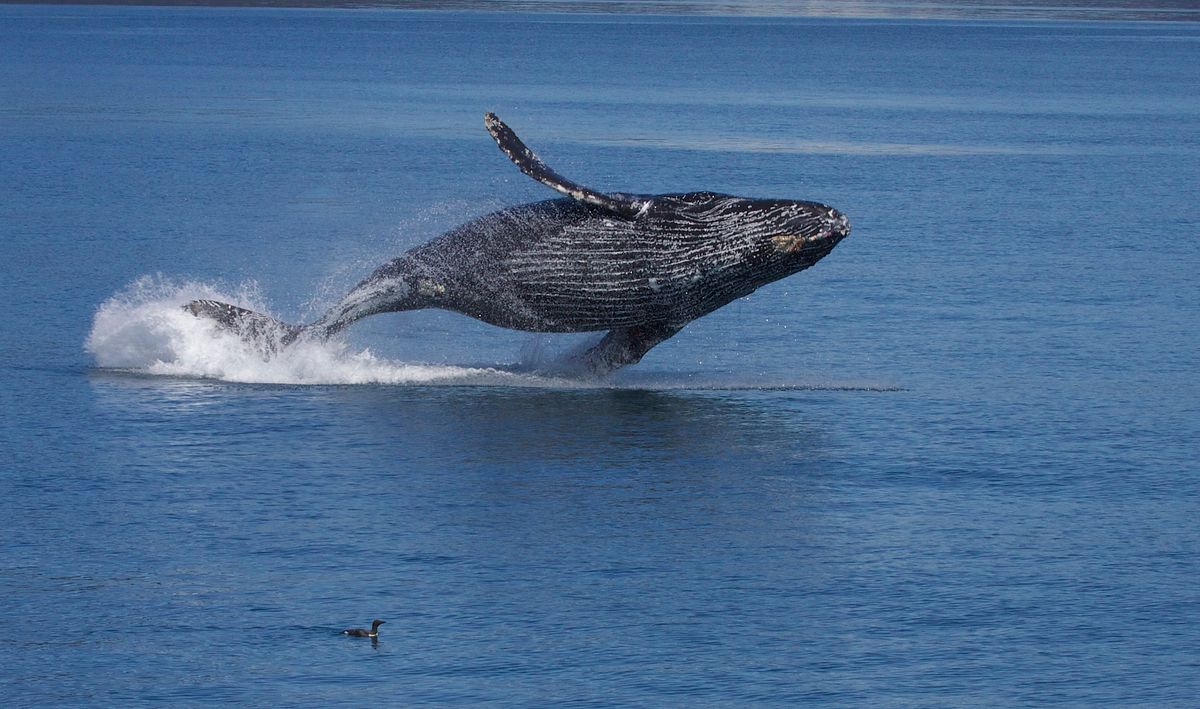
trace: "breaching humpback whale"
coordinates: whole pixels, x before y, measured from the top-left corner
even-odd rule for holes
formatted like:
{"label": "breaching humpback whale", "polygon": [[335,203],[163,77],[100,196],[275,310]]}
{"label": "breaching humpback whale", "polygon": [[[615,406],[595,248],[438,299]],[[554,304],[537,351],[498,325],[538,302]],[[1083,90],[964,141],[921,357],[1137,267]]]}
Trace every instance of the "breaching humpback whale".
{"label": "breaching humpback whale", "polygon": [[710,192],[648,195],[600,192],[568,180],[551,169],[495,115],[487,112],[484,124],[499,146],[522,172],[566,197],[510,207],[467,222],[381,266],[315,322],[302,326],[289,325],[240,307],[201,299],[184,306],[193,314],[210,318],[258,345],[266,357],[301,338],[326,339],[367,315],[427,308],[449,309],[497,326],[533,332],[608,332],[599,343],[579,355],[578,366],[599,375],[639,361],[651,348],[677,333],[685,324],[765,285],[814,265],[851,231],[846,217],[834,208],[810,201],[744,198]]}

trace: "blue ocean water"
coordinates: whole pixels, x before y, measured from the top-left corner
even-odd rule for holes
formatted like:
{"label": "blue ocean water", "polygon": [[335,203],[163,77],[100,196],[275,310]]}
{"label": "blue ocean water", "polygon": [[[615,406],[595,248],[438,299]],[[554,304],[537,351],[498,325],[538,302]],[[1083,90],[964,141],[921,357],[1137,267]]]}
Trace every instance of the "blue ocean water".
{"label": "blue ocean water", "polygon": [[[0,402],[0,694],[6,705],[167,703],[326,704],[347,699],[403,704],[1191,705],[1200,694],[1198,547],[1200,172],[1200,26],[1178,23],[968,22],[373,11],[165,9],[3,6],[0,10]],[[610,381],[584,382],[508,374],[497,366],[554,356],[580,339],[511,333],[443,312],[382,315],[359,323],[339,342],[265,364],[182,315],[177,306],[200,294],[235,299],[297,322],[309,319],[377,264],[473,216],[552,194],[516,171],[482,130],[483,111],[497,111],[558,171],[600,189],[639,192],[700,190],[821,200],[849,214],[855,232],[820,264],[701,319]],[[379,643],[340,637],[338,630],[385,618]]]}

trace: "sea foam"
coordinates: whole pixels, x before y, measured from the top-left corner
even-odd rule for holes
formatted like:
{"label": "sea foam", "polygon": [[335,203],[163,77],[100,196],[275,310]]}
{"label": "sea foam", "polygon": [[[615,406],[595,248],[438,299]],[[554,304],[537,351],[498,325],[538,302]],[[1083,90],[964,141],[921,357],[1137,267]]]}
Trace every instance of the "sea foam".
{"label": "sea foam", "polygon": [[267,314],[271,312],[252,283],[229,289],[198,282],[174,283],[161,277],[142,277],[98,306],[85,346],[98,367],[144,374],[204,378],[233,382],[291,384],[420,384],[424,383],[531,384],[536,377],[493,369],[397,362],[375,356],[367,349],[356,349],[337,338],[326,342],[301,341],[268,359],[234,333],[223,331],[214,321],[195,317],[181,307],[194,299],[210,299],[226,302]]}
{"label": "sea foam", "polygon": [[99,305],[84,346],[100,369],[145,375],[199,378],[241,383],[308,385],[450,385],[526,387],[564,389],[595,388],[732,391],[747,390],[805,390],[894,391],[902,389],[891,382],[810,378],[746,371],[716,372],[654,371],[643,366],[602,379],[583,375],[571,365],[574,355],[595,341],[580,342],[564,352],[553,351],[540,336],[532,336],[514,366],[506,367],[472,367],[397,361],[379,356],[337,338],[324,342],[300,340],[266,360],[259,349],[208,319],[196,317],[182,307],[195,299],[219,300],[271,316],[271,310],[253,282],[231,287],[195,282],[174,282],[161,276],[143,276]]}

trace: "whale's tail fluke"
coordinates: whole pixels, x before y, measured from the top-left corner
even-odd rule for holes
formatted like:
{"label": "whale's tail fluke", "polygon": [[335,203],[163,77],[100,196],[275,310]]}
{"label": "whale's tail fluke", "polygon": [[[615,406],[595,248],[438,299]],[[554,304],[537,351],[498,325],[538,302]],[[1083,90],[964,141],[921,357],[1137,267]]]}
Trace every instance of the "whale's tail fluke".
{"label": "whale's tail fluke", "polygon": [[271,317],[237,306],[213,300],[196,300],[184,306],[185,310],[198,317],[205,318],[215,321],[221,329],[237,334],[241,339],[260,350],[265,358],[269,358],[294,342],[306,331],[305,327],[288,324]]}

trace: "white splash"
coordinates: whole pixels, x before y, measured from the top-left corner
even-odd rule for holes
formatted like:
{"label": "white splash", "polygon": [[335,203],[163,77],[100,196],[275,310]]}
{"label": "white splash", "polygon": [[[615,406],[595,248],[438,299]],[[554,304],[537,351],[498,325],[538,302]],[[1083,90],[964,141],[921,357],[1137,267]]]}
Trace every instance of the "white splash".
{"label": "white splash", "polygon": [[341,341],[299,342],[266,361],[259,352],[236,335],[220,329],[215,322],[193,316],[181,307],[194,299],[213,299],[269,314],[253,283],[228,292],[204,283],[175,284],[161,277],[143,277],[103,303],[97,310],[85,347],[100,368],[130,371],[145,374],[215,379],[229,382],[295,384],[402,384],[453,383],[529,385],[534,377],[491,369],[404,363],[376,357],[368,349],[356,350]]}
{"label": "white splash", "polygon": [[545,336],[532,336],[520,354],[520,369],[556,373],[551,375],[501,369],[400,362],[380,357],[336,339],[327,342],[299,341],[265,361],[258,349],[206,319],[196,317],[181,307],[195,299],[218,300],[272,315],[253,282],[231,289],[197,282],[175,283],[158,275],[142,277],[98,306],[85,346],[99,368],[153,376],[199,378],[241,383],[308,385],[455,385],[566,389],[615,389],[713,391],[770,390],[899,391],[899,386],[885,382],[758,376],[741,370],[726,373],[639,370],[618,372],[615,376],[598,379],[571,374],[571,361],[600,335],[581,340],[563,353],[553,350]]}

